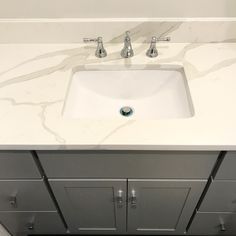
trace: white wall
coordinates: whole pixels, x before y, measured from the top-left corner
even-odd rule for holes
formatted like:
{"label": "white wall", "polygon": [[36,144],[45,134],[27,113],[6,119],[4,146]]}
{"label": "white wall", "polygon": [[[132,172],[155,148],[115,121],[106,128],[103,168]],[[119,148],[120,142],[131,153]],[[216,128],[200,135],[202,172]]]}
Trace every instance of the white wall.
{"label": "white wall", "polygon": [[119,18],[127,18],[141,17],[145,18],[154,17],[226,17],[236,17],[236,0],[0,0],[0,18],[59,18],[63,17],[70,18],[104,18],[108,17]]}

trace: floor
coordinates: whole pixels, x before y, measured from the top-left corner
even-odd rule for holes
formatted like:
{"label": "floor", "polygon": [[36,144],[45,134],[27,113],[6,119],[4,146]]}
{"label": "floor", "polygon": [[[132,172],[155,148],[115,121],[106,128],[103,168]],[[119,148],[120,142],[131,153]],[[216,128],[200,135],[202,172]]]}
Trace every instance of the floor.
{"label": "floor", "polygon": [[2,226],[1,224],[0,226],[0,236],[10,236],[10,235]]}

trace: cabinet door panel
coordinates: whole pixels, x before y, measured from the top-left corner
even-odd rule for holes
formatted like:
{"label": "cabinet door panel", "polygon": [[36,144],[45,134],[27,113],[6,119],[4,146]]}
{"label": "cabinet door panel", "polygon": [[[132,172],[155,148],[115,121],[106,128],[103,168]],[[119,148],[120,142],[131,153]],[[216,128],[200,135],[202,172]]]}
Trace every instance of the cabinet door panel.
{"label": "cabinet door panel", "polygon": [[74,233],[112,233],[110,232],[121,233],[126,229],[126,180],[99,180],[87,179],[85,180],[50,180],[50,183],[66,220],[69,226],[70,231]]}
{"label": "cabinet door panel", "polygon": [[60,217],[57,212],[0,212],[0,221],[12,235],[17,236],[24,236],[38,234],[36,235],[43,234],[53,234],[57,235],[62,234],[66,234],[66,230],[64,226]]}
{"label": "cabinet door panel", "polygon": [[128,187],[129,200],[128,215],[128,229],[130,233],[142,233],[167,234],[182,234],[184,233],[188,222],[199,199],[205,185],[206,181],[160,180],[129,180]]}

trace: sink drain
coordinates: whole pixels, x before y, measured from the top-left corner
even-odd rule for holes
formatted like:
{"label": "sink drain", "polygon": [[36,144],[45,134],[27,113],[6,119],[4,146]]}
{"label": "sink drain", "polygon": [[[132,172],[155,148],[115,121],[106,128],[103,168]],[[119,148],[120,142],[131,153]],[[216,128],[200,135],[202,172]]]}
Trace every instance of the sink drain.
{"label": "sink drain", "polygon": [[120,109],[120,114],[123,116],[127,117],[132,115],[133,113],[133,109],[132,108],[128,106],[125,106]]}

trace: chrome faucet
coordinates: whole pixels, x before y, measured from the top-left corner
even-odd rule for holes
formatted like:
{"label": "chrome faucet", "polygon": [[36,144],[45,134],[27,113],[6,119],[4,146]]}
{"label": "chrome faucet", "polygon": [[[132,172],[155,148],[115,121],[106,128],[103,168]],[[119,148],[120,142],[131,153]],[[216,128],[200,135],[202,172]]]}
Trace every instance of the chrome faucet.
{"label": "chrome faucet", "polygon": [[131,43],[131,39],[129,33],[131,32],[127,31],[126,30],[124,41],[124,46],[121,52],[121,56],[124,58],[129,58],[133,56],[134,54]]}
{"label": "chrome faucet", "polygon": [[84,43],[98,42],[97,43],[97,48],[95,54],[96,57],[101,58],[106,57],[107,55],[107,53],[103,45],[103,41],[102,37],[97,37],[99,38],[85,38],[83,39]]}
{"label": "chrome faucet", "polygon": [[172,39],[169,37],[162,38],[158,38],[154,36],[153,36],[151,40],[150,48],[147,50],[146,55],[151,58],[157,57],[158,55],[158,51],[156,47],[156,43],[160,41],[169,41]]}

